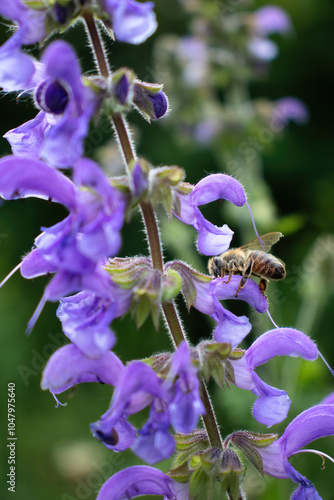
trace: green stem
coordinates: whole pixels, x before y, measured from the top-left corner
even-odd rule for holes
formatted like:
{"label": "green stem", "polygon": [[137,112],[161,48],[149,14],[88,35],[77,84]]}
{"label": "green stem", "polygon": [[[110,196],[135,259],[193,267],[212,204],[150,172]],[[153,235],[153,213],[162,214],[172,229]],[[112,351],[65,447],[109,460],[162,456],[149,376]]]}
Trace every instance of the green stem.
{"label": "green stem", "polygon": [[[149,246],[153,268],[163,272],[163,257],[160,236],[153,206],[150,201],[142,201],[140,205],[147,233]],[[85,11],[83,15],[91,41],[94,53],[101,76],[108,78],[110,74],[109,68],[99,33],[97,29],[93,15],[89,11]],[[202,379],[200,382],[200,392],[206,413],[203,417],[203,420],[211,445],[223,449],[223,445],[214,413],[205,383]],[[112,119],[124,157],[128,173],[130,172],[130,165],[135,159],[135,153],[132,146],[128,131],[121,113],[112,113]],[[187,342],[177,310],[173,302],[165,302],[162,306],[166,321],[170,330],[171,337],[177,348],[183,341]]]}
{"label": "green stem", "polygon": [[127,167],[135,160],[135,155],[130,139],[124,120],[121,113],[113,113],[112,116],[113,123],[120,143]]}
{"label": "green stem", "polygon": [[140,205],[147,233],[149,245],[153,268],[163,272],[163,259],[160,240],[159,232],[157,223],[153,207],[150,202],[141,202]]}
{"label": "green stem", "polygon": [[83,18],[86,24],[87,29],[92,45],[94,56],[95,56],[99,72],[103,77],[107,78],[110,76],[110,72],[109,67],[106,56],[104,51],[103,46],[95,21],[93,14],[89,10],[85,10],[82,15]]}
{"label": "green stem", "polygon": [[210,442],[211,446],[216,448],[223,449],[224,447],[214,412],[205,382],[201,378],[200,383],[200,394],[206,413],[202,417],[203,422],[207,432]]}

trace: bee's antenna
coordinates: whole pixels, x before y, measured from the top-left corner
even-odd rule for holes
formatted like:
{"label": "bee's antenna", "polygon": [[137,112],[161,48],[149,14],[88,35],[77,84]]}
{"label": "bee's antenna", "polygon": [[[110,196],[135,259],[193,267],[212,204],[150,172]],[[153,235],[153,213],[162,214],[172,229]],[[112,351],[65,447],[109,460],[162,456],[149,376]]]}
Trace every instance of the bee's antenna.
{"label": "bee's antenna", "polygon": [[246,205],[250,213],[251,218],[255,233],[264,251],[265,249],[265,247],[263,242],[260,237],[256,227],[254,217],[252,211],[248,202],[249,201],[246,201]]}

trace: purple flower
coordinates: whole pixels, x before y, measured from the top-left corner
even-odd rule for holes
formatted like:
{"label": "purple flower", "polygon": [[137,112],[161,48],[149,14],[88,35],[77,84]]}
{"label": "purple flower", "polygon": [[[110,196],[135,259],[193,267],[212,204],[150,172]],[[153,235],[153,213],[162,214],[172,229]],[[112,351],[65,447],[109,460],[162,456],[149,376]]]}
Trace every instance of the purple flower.
{"label": "purple flower", "polygon": [[[101,419],[90,426],[94,436],[102,442],[107,447],[113,449],[117,446],[117,450],[129,448],[136,439],[136,434],[126,420],[129,415],[136,413],[146,407],[152,401],[152,397],[159,396],[161,385],[161,381],[150,367],[141,362],[132,362],[126,368],[119,380],[113,395],[111,408],[101,417]],[[127,426],[126,431],[119,435],[118,429],[120,420],[123,427]],[[117,440],[113,439],[116,434]]]}
{"label": "purple flower", "polygon": [[[185,342],[172,357],[170,368],[165,381],[161,378],[148,366],[141,362],[133,362],[128,366],[120,379],[115,391],[110,409],[103,415],[99,421],[90,425],[93,435],[111,449],[120,448],[125,449],[130,446],[137,455],[148,463],[152,464],[168,458],[175,452],[175,439],[170,433],[171,425],[176,432],[189,433],[195,429],[199,418],[205,411],[199,393],[199,383],[196,370],[192,363],[190,352]],[[140,411],[150,403],[150,412],[148,420],[138,434],[137,439],[132,427],[122,436],[118,434],[117,427],[121,421],[125,425],[131,426],[126,422],[129,416]],[[117,441],[112,437],[117,435]]]}
{"label": "purple flower", "polygon": [[33,78],[36,68],[36,61],[30,56],[24,53],[20,50],[23,45],[28,44],[33,44],[40,41],[46,37],[46,29],[45,25],[47,9],[33,9],[28,7],[25,3],[19,0],[1,1],[0,10],[1,15],[16,22],[20,26],[14,34],[0,49],[0,86],[6,91],[13,91],[25,88],[30,88],[33,83]]}
{"label": "purple flower", "polygon": [[254,25],[254,29],[257,34],[261,36],[266,36],[275,33],[279,33],[283,34],[291,30],[291,21],[289,16],[285,10],[275,5],[267,5],[255,11],[253,19]]}
{"label": "purple flower", "polygon": [[155,398],[151,405],[149,418],[141,430],[139,431],[138,436],[132,447],[132,451],[143,460],[147,463],[154,464],[166,459],[173,455],[176,448],[175,438],[170,434],[169,430],[171,426],[167,402],[160,398]]}
{"label": "purple flower", "polygon": [[330,436],[334,434],[334,405],[330,404],[321,404],[306,410],[295,418],[288,426],[280,438],[266,448],[256,448],[262,457],[264,472],[274,477],[282,479],[289,478],[295,483],[300,484],[291,497],[292,500],[322,500],[313,484],[292,467],[288,460],[292,456],[299,453],[313,450],[303,450],[302,448],[309,443],[320,438]]}
{"label": "purple flower", "polygon": [[195,185],[192,191],[188,194],[178,194],[180,205],[180,210],[173,214],[184,223],[192,225],[198,231],[198,238],[197,245],[200,252],[205,255],[217,255],[227,250],[230,244],[232,238],[233,232],[227,225],[220,227],[214,225],[205,219],[198,207],[216,200],[223,199],[227,200],[239,207],[246,203],[246,196],[242,185],[234,178],[224,174],[213,174],[204,178]]}
{"label": "purple flower", "polygon": [[258,312],[263,313],[267,311],[268,305],[267,300],[261,291],[257,283],[251,280],[247,281],[245,286],[240,291],[236,299],[235,295],[240,282],[240,276],[232,276],[231,280],[227,283],[228,277],[213,279],[209,280],[207,276],[192,272],[189,267],[182,263],[175,262],[171,265],[182,277],[182,292],[187,302],[188,307],[193,306],[204,314],[208,314],[217,324],[214,333],[215,341],[229,343],[235,348],[245,337],[250,331],[252,326],[248,318],[245,316],[238,317],[224,308],[219,300],[244,300]]}
{"label": "purple flower", "polygon": [[267,62],[271,61],[276,58],[279,52],[278,48],[276,43],[266,38],[257,37],[253,37],[250,41],[248,45],[248,49],[251,55],[257,59],[261,61]]}
{"label": "purple flower", "polygon": [[63,392],[79,383],[88,382],[99,382],[105,384],[116,385],[125,369],[123,364],[115,354],[109,351],[104,354],[97,359],[87,357],[78,347],[73,344],[69,344],[58,349],[49,359],[44,369],[41,384],[42,390],[48,390],[53,394],[58,394]]}
{"label": "purple flower", "polygon": [[204,85],[207,81],[209,77],[209,57],[208,48],[204,41],[198,37],[192,36],[188,36],[181,39],[178,43],[176,53],[182,64],[183,78],[186,84],[192,87]]}
{"label": "purple flower", "polygon": [[117,473],[105,482],[97,496],[97,500],[118,500],[129,499],[145,495],[164,495],[164,500],[189,500],[189,495],[188,484],[185,484],[177,482],[159,470],[146,466],[133,466]]}
{"label": "purple flower", "polygon": [[113,295],[113,299],[100,297],[98,295],[86,292],[81,292],[73,296],[61,299],[59,307],[57,311],[57,315],[61,322],[64,333],[83,353],[90,357],[98,357],[111,349],[115,342],[115,336],[109,326],[113,319],[122,315],[129,309],[131,300],[131,291],[125,290],[117,286],[112,283]]}
{"label": "purple flower", "polygon": [[205,413],[205,409],[202,402],[199,391],[199,382],[196,369],[192,362],[190,352],[186,342],[182,342],[173,356],[170,370],[166,382],[169,387],[170,395],[169,407],[170,419],[171,424],[176,432],[186,434],[192,432],[197,426],[199,417]]}
{"label": "purple flower", "polygon": [[68,43],[58,40],[49,45],[42,57],[41,66],[35,78],[35,103],[41,110],[35,118],[20,126],[7,132],[4,137],[8,140],[15,155],[36,158],[44,158],[51,164],[60,167],[70,167],[83,153],[83,141],[87,134],[90,120],[97,109],[99,102],[99,93],[92,90],[82,82],[80,67],[73,49]]}
{"label": "purple flower", "polygon": [[285,127],[291,120],[299,124],[305,124],[309,119],[309,112],[307,107],[304,102],[296,98],[292,97],[285,97],[275,101],[271,119],[272,123],[275,128],[281,129]]}
{"label": "purple flower", "polygon": [[278,54],[278,48],[276,43],[266,37],[269,35],[275,33],[284,34],[291,30],[291,22],[287,13],[280,7],[272,5],[268,5],[257,10],[253,15],[253,35],[248,45],[249,52],[258,60],[266,62],[273,60]]}
{"label": "purple flower", "polygon": [[126,208],[126,198],[118,191],[112,187],[104,174],[94,162],[85,158],[76,163],[73,183],[62,173],[39,161],[21,158],[8,157],[0,160],[0,195],[5,199],[14,199],[29,196],[49,198],[62,203],[70,210],[70,214],[62,221],[46,230],[35,239],[35,248],[22,260],[21,273],[27,279],[49,273],[57,273],[46,288],[41,304],[32,319],[32,324],[37,317],[46,300],[56,300],[75,291],[88,290],[102,297],[114,299],[111,279],[103,267],[106,257],[113,256],[118,252],[121,244],[120,230],[123,224],[124,213]]}
{"label": "purple flower", "polygon": [[163,85],[144,82],[137,80],[135,80],[133,88],[133,103],[148,122],[152,119],[154,120],[162,118],[168,112],[168,99],[165,93],[162,91]]}
{"label": "purple flower", "polygon": [[318,350],[316,345],[306,335],[299,331],[291,328],[281,328],[271,330],[260,336],[245,353],[244,357],[238,360],[231,361],[234,371],[236,385],[241,388],[251,390],[258,397],[253,407],[253,415],[259,422],[269,427],[285,419],[290,407],[290,400],[285,391],[270,386],[263,382],[255,372],[255,368],[265,363],[273,357],[282,355],[295,357],[300,356],[308,360],[315,360],[318,355]]}
{"label": "purple flower", "polygon": [[116,38],[119,41],[134,44],[141,44],[155,32],[157,27],[157,23],[155,14],[153,10],[154,5],[153,2],[147,2],[141,3],[134,0],[99,0],[102,5],[102,7],[112,18],[112,28]]}

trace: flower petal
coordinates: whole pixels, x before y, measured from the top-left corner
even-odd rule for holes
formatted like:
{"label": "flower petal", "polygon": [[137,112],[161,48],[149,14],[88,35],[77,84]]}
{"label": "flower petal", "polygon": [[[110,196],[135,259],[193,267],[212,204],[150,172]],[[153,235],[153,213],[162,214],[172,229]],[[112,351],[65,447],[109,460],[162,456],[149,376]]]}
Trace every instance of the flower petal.
{"label": "flower petal", "polygon": [[60,393],[77,384],[85,382],[98,382],[113,385],[117,384],[120,377],[124,370],[124,366],[117,356],[111,352],[107,352],[97,359],[92,359],[83,354],[73,343],[59,348],[51,357],[48,361],[43,373],[41,384],[41,388],[55,394]]}
{"label": "flower petal", "polygon": [[129,499],[144,495],[164,495],[166,500],[189,500],[188,485],[177,483],[161,471],[151,467],[145,466],[133,466],[117,473],[108,480],[102,487],[97,497],[97,500],[122,500]]}
{"label": "flower petal", "polygon": [[246,352],[246,359],[252,369],[266,362],[273,357],[282,355],[295,357],[300,356],[308,360],[315,360],[318,355],[318,350],[316,345],[308,336],[297,330],[290,328],[281,328],[271,330],[258,337]]}
{"label": "flower petal", "polygon": [[0,196],[6,199],[14,199],[32,196],[46,199],[50,198],[54,201],[65,205],[70,209],[74,208],[76,199],[76,189],[74,185],[65,175],[40,161],[31,159],[9,156],[0,159]]}

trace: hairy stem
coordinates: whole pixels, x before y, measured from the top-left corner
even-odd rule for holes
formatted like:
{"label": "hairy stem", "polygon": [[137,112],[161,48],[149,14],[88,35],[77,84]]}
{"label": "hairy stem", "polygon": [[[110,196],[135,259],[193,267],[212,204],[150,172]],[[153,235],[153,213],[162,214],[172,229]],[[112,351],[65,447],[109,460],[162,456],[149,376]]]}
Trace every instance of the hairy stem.
{"label": "hairy stem", "polygon": [[113,113],[112,118],[113,122],[120,144],[125,160],[127,166],[128,168],[129,164],[135,160],[135,155],[130,139],[124,120],[121,113]]}
{"label": "hairy stem", "polygon": [[94,55],[95,56],[99,72],[103,77],[107,78],[110,76],[110,72],[106,56],[104,51],[103,46],[99,32],[97,28],[95,20],[93,15],[90,10],[85,10],[82,15],[83,18],[86,24],[87,29],[92,46]]}
{"label": "hairy stem", "polygon": [[[160,237],[156,218],[153,206],[150,201],[144,201],[140,203],[143,219],[147,234],[153,268],[163,272],[163,257]],[[98,29],[97,29],[93,15],[87,11],[83,15],[91,41],[100,74],[107,79],[110,75],[109,66],[104,52]],[[205,383],[202,379],[200,382],[200,392],[206,413],[203,417],[203,422],[210,440],[211,446],[222,448],[223,446],[217,423]],[[135,159],[135,154],[124,119],[121,113],[117,112],[112,114],[112,118],[114,126],[125,161],[128,174],[129,174],[131,164]],[[186,338],[174,302],[165,302],[162,307],[170,332],[172,338],[177,348]]]}

